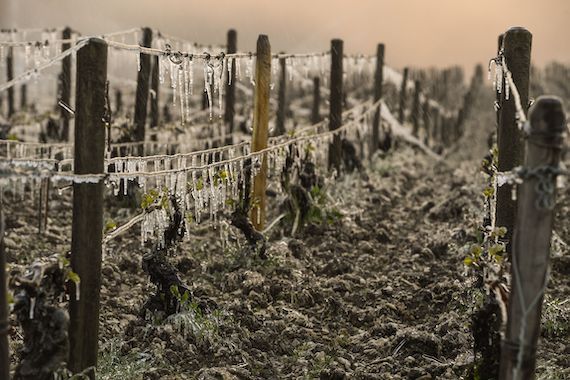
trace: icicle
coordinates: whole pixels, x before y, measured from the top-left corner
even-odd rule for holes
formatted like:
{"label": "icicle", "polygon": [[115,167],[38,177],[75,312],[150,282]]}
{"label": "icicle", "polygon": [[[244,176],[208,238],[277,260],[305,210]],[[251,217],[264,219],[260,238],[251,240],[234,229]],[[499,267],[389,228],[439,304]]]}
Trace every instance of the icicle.
{"label": "icicle", "polygon": [[140,72],[141,70],[141,55],[142,53],[139,48],[139,52],[136,54],[137,66],[137,71]]}
{"label": "icicle", "polygon": [[31,47],[32,48],[30,44],[29,44],[25,46],[25,62],[26,68],[30,68],[31,51]]}
{"label": "icicle", "polygon": [[248,76],[252,85],[255,86],[254,73],[253,67],[254,67],[253,61],[253,57],[250,57],[248,64]]}
{"label": "icicle", "polygon": [[180,106],[181,124],[184,125],[185,123],[185,105],[184,101],[185,97],[184,95],[183,74],[181,65],[178,65],[177,72],[178,70],[178,88],[179,92]]}
{"label": "icicle", "polygon": [[176,106],[176,100],[177,90],[176,92],[177,84],[177,79],[178,77],[174,71],[179,66],[175,65],[171,60],[170,62],[170,71],[171,87],[173,91],[173,106]]}
{"label": "icicle", "polygon": [[186,110],[186,114],[185,116],[187,121],[191,120],[190,119],[189,104],[190,93],[189,86],[190,88],[189,79],[189,74],[188,69],[189,63],[187,58],[183,62],[183,71],[184,81],[183,79],[184,87],[184,105]]}
{"label": "icicle", "polygon": [[51,47],[46,40],[46,41],[43,46],[43,52],[42,50],[43,56],[43,57],[45,60],[49,60],[50,58]]}
{"label": "icicle", "polygon": [[214,70],[210,63],[207,61],[205,61],[204,66],[204,73],[205,91],[207,95],[208,104],[209,110],[209,118],[212,119],[212,87],[214,75]]}
{"label": "icicle", "polygon": [[30,306],[29,315],[29,319],[32,320],[34,319],[34,314],[36,302],[36,298],[35,297],[31,297],[30,300]]}
{"label": "icicle", "polygon": [[219,118],[220,117],[221,119],[223,112],[223,101],[224,89],[223,82],[224,84],[223,78],[226,71],[226,61],[225,59],[220,63],[219,72],[217,77],[218,79],[217,83],[218,93]]}
{"label": "icicle", "polygon": [[160,84],[164,84],[165,78],[165,74],[167,57],[163,55],[163,56],[160,57],[159,62],[159,80]]}
{"label": "icicle", "polygon": [[235,69],[236,75],[236,79],[239,81],[241,81],[241,59],[237,58],[235,61],[236,71]]}
{"label": "icicle", "polygon": [[41,63],[41,46],[37,46],[34,50],[34,68],[38,68]]}
{"label": "icicle", "polygon": [[229,58],[228,59],[226,64],[227,66],[227,71],[228,79],[227,81],[228,85],[232,85],[232,71],[234,60],[235,59],[231,57]]}
{"label": "icicle", "polygon": [[80,300],[80,282],[76,282],[78,283],[75,283],[75,300],[78,301]]}

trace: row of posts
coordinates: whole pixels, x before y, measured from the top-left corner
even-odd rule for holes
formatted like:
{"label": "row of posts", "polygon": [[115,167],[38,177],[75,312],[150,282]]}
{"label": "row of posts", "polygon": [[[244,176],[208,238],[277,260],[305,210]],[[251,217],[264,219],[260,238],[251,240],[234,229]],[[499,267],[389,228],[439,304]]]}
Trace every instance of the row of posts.
{"label": "row of posts", "polygon": [[[152,129],[160,124],[159,93],[159,65],[157,56],[142,55],[137,76],[136,96],[134,114],[135,133],[133,137],[134,141],[145,141],[147,117]],[[411,114],[414,135],[418,135],[421,122],[424,126],[426,142],[432,139],[447,144],[457,138],[458,134],[453,127],[455,123],[452,117],[442,114],[438,108],[431,106],[427,98],[420,104],[421,82],[416,79]],[[58,84],[61,140],[68,141],[70,136],[70,114],[67,109],[71,103],[71,80],[72,60],[70,55],[62,59],[62,68]],[[340,119],[334,113],[342,104],[342,74],[342,40],[333,40],[331,47],[333,62],[331,66],[331,80],[341,84],[331,84],[331,89],[337,93],[330,98],[335,102],[331,106],[331,125],[337,126]],[[279,62],[280,66],[278,104],[276,130],[277,134],[285,134],[286,104],[286,58],[281,58]],[[229,136],[234,130],[235,102],[235,87],[227,83],[225,89],[225,108],[224,119],[228,127]],[[378,101],[382,96],[384,56],[384,44],[379,44],[377,50],[377,63],[374,80],[374,102]],[[400,95],[398,118],[402,124],[405,120],[405,114],[407,105],[409,69],[405,67]],[[310,120],[314,123],[320,121],[320,82],[318,76],[314,80],[314,103]],[[380,128],[380,108],[374,116],[372,139],[372,147],[378,147],[381,139]],[[227,54],[237,53],[237,34],[235,30],[230,30],[227,35]],[[152,28],[142,28],[141,46],[152,47],[153,33]],[[11,81],[14,77],[13,58],[13,48],[9,48],[6,59],[7,65],[7,79]],[[14,97],[14,87],[7,90],[8,118],[15,114]],[[27,87],[25,83],[21,88],[21,108],[25,109],[27,105]],[[69,40],[72,36],[72,30],[67,26],[62,32],[62,39]],[[117,91],[116,95],[117,99],[116,112],[122,107],[121,92]],[[71,47],[68,42],[62,45],[63,52]],[[339,165],[338,159],[332,158],[335,168]],[[232,75],[235,76],[235,67],[232,67]],[[150,96],[150,112],[147,111]],[[335,57],[336,52],[341,53]],[[336,152],[335,157],[340,155]],[[142,149],[139,154],[143,154]]]}
{"label": "row of posts", "polygon": [[497,92],[497,124],[498,172],[508,172],[520,166],[527,174],[519,186],[508,184],[499,187],[496,196],[495,226],[507,227],[506,244],[511,273],[511,285],[507,309],[508,313],[507,326],[501,347],[500,368],[493,369],[494,373],[482,374],[483,378],[494,378],[510,380],[529,380],[535,378],[537,344],[540,333],[542,304],[548,278],[548,271],[554,214],[556,175],[565,141],[567,130],[565,113],[561,99],[553,96],[539,96],[531,107],[529,93],[532,34],[524,28],[516,27],[499,36],[498,56],[504,58],[520,97],[520,104],[528,120],[521,130],[514,91],[504,90],[508,83],[503,83],[501,92]]}
{"label": "row of posts", "polygon": [[[71,260],[71,268],[80,276],[80,299],[71,298],[69,307],[70,319],[69,339],[70,343],[69,369],[76,373],[95,367],[97,362],[103,231],[103,201],[104,183],[74,183]],[[105,125],[107,69],[107,44],[103,39],[91,38],[88,44],[77,52],[75,108],[74,164],[75,174],[104,174]],[[266,148],[268,143],[269,105],[271,77],[271,49],[268,36],[260,35],[257,42],[255,77],[254,122],[252,141],[252,151],[258,151]],[[151,99],[151,127],[157,127],[158,91],[158,61],[141,53],[141,67],[138,74],[135,112],[136,140],[145,141],[149,85],[154,89]],[[343,72],[343,41],[336,39],[331,43],[332,63],[331,69],[330,130],[342,126]],[[267,163],[263,160],[262,169],[254,179],[252,221],[256,229],[263,230],[265,215],[265,195]],[[63,60],[62,85],[60,101],[69,107],[71,96],[71,60]],[[227,85],[225,119],[232,133],[235,111],[235,87]],[[340,171],[342,154],[340,137],[336,136],[332,144],[329,165]],[[315,78],[314,101],[311,119],[314,123],[320,120],[320,80]],[[280,123],[284,123],[285,113],[285,75],[284,70],[281,75],[280,104]],[[382,71],[383,59],[379,59],[374,96],[377,101],[382,95]],[[228,53],[237,52],[237,34],[233,30],[228,33]],[[8,357],[7,334],[0,331],[0,353],[3,359]],[[69,115],[62,111],[63,129],[62,139],[69,139]],[[144,27],[142,45],[150,47],[152,43],[152,31]],[[0,330],[4,327],[7,314],[0,307]],[[0,369],[2,373],[9,373],[9,360],[3,361]],[[374,123],[374,130],[378,131],[380,120],[377,114]],[[376,147],[379,136],[376,132],[373,142]],[[4,259],[2,246],[0,244],[0,259]],[[0,299],[2,307],[6,306],[6,299]],[[380,45],[378,51],[384,54],[384,46]],[[3,297],[7,293],[0,288]],[[235,67],[231,73],[235,78]],[[94,371],[88,374],[94,378]],[[69,294],[77,294],[72,290]],[[72,32],[67,29],[64,33]]]}

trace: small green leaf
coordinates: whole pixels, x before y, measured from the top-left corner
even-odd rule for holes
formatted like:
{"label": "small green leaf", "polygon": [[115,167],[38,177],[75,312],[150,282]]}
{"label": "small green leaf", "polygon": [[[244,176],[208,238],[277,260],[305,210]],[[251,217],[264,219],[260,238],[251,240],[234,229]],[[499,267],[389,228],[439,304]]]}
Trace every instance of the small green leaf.
{"label": "small green leaf", "polygon": [[117,228],[117,225],[115,221],[111,219],[110,219],[105,223],[105,227],[104,230],[106,233]]}
{"label": "small green leaf", "polygon": [[69,270],[66,275],[66,278],[71,281],[77,285],[80,283],[80,278],[78,274],[76,272]]}
{"label": "small green leaf", "polygon": [[196,185],[196,189],[198,190],[202,190],[204,187],[204,183],[202,178],[199,178]]}
{"label": "small green leaf", "polygon": [[470,248],[470,253],[474,258],[478,258],[482,254],[483,250],[481,246],[473,244]]}
{"label": "small green leaf", "polygon": [[486,187],[483,192],[483,195],[487,198],[488,198],[492,197],[495,193],[495,191],[493,187]]}

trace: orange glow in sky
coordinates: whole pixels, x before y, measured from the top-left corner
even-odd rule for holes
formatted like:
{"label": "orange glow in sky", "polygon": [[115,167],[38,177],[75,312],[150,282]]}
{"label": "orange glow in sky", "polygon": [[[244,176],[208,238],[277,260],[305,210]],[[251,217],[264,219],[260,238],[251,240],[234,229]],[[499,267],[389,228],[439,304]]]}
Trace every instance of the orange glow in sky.
{"label": "orange glow in sky", "polygon": [[254,50],[257,34],[268,34],[274,51],[307,52],[328,50],[331,38],[344,38],[346,52],[372,54],[378,42],[386,43],[386,60],[394,67],[412,66],[420,67],[458,64],[468,68],[479,62],[487,62],[496,51],[497,35],[512,26],[524,26],[533,33],[533,63],[541,65],[553,60],[570,63],[570,0],[311,0],[209,0],[0,0],[0,24],[4,27],[40,27],[69,25],[85,34],[103,33],[138,26],[151,26],[167,33],[203,43],[224,43],[227,29],[237,28],[239,48],[244,51]]}

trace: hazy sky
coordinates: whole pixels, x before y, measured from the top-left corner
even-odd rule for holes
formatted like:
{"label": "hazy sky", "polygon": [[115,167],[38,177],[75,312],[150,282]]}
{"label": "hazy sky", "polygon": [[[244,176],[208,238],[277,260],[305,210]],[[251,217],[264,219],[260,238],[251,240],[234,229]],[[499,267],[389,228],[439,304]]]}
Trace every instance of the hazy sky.
{"label": "hazy sky", "polygon": [[512,26],[526,26],[533,34],[533,63],[540,65],[552,60],[570,63],[570,0],[296,0],[71,0],[0,0],[0,26],[5,27],[40,27],[69,25],[85,34],[110,32],[137,26],[152,26],[167,33],[203,43],[224,43],[227,28],[237,28],[239,49],[246,51],[254,49],[257,33],[268,34],[274,51],[303,52],[328,50],[331,37],[345,39],[345,52],[372,54],[378,41],[386,44],[386,61],[393,66],[445,66],[456,63],[471,68],[476,62],[487,62],[495,52],[497,35]]}

